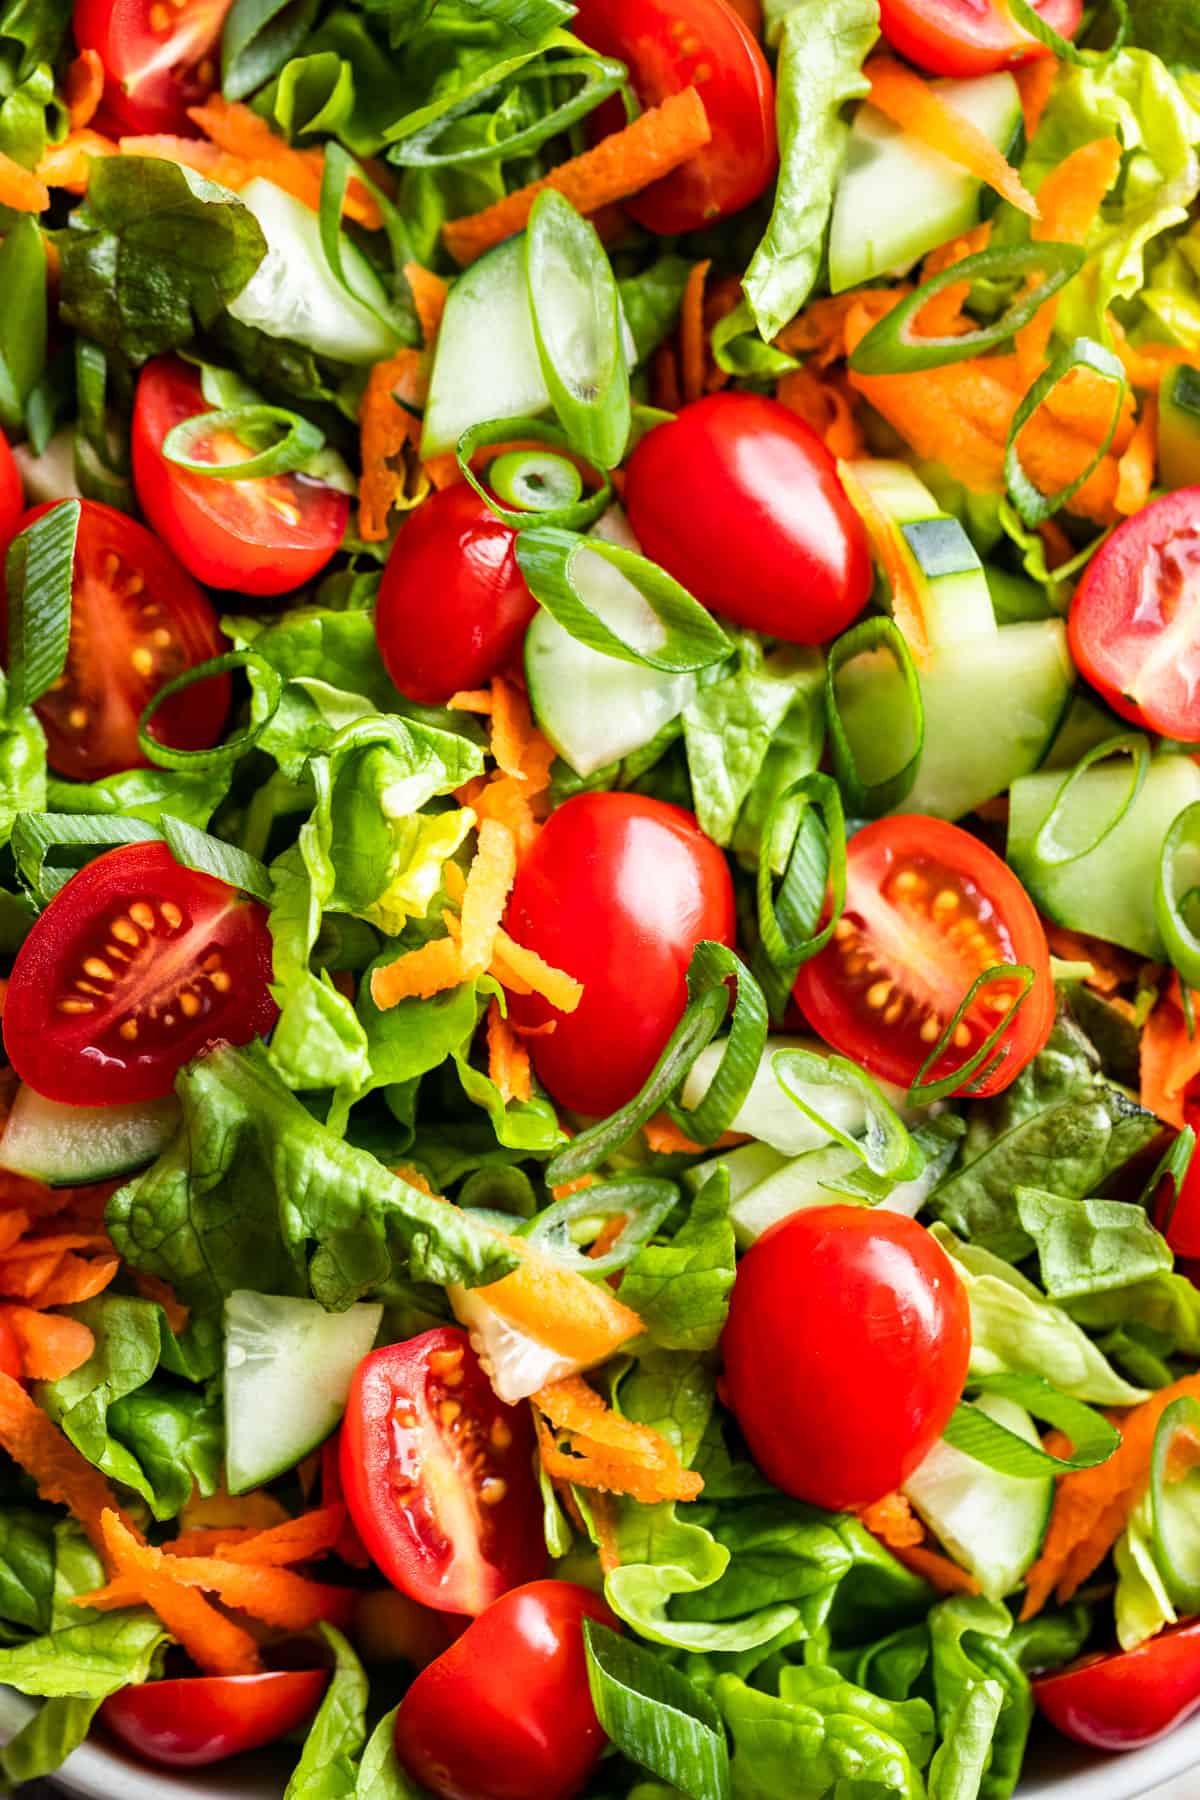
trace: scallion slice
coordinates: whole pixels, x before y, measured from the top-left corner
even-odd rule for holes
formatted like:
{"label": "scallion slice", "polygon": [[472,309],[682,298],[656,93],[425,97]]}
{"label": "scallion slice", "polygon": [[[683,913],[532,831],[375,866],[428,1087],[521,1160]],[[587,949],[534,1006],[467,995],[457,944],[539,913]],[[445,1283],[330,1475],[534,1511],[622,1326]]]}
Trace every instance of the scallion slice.
{"label": "scallion slice", "polygon": [[[873,616],[861,621],[835,641],[828,653],[825,684],[826,711],[830,745],[836,775],[849,815],[862,819],[878,818],[901,804],[915,782],[924,742],[924,708],[919,680],[910,649],[893,619]],[[864,781],[856,754],[842,719],[837,694],[837,677],[842,667],[860,654],[882,648],[893,655],[901,676],[911,718],[911,730],[901,749],[910,750],[900,767],[873,781]]]}
{"label": "scallion slice", "polygon": [[1185,1434],[1193,1441],[1200,1426],[1200,1403],[1190,1395],[1182,1395],[1167,1406],[1158,1421],[1151,1456],[1150,1492],[1155,1560],[1171,1598],[1180,1611],[1188,1614],[1200,1611],[1200,1511],[1196,1508],[1194,1486],[1188,1503],[1173,1498],[1169,1470],[1172,1449],[1177,1438]]}
{"label": "scallion slice", "polygon": [[976,1390],[1012,1400],[1039,1419],[1060,1429],[1074,1446],[1071,1457],[1059,1458],[1022,1438],[967,1402],[959,1404],[942,1434],[945,1442],[997,1472],[1020,1478],[1043,1478],[1047,1473],[1062,1474],[1096,1467],[1107,1461],[1121,1444],[1120,1434],[1108,1420],[1087,1405],[1060,1392],[1038,1375],[1005,1373],[970,1379]]}
{"label": "scallion slice", "polygon": [[1192,990],[1200,989],[1200,936],[1193,921],[1200,921],[1200,800],[1186,807],[1171,824],[1161,850],[1154,897],[1155,920],[1171,961],[1185,987]]}
{"label": "scallion slice", "polygon": [[64,671],[69,645],[75,547],[81,508],[79,500],[65,500],[47,510],[14,537],[7,550],[5,572],[8,600],[8,708],[13,711],[31,705],[45,694]]}
{"label": "scallion slice", "polygon": [[[519,531],[536,524],[574,532],[585,530],[607,510],[612,500],[612,485],[605,473],[594,490],[585,494],[578,468],[562,453],[569,449],[567,436],[560,426],[534,417],[484,421],[467,429],[459,439],[454,452],[460,473],[502,521]],[[477,452],[495,444],[530,443],[546,445],[546,450],[525,449],[509,451],[496,458],[483,472],[486,482],[470,466]],[[539,467],[544,485],[540,497],[535,488],[521,489],[521,468],[528,463]],[[526,490],[536,506],[518,495]],[[503,493],[497,485],[498,480],[510,489]]]}
{"label": "scallion slice", "polygon": [[587,1618],[583,1626],[590,1688],[597,1715],[610,1742],[632,1761],[667,1783],[671,1791],[695,1800],[730,1800],[732,1784],[728,1742],[721,1715],[708,1693],[652,1649]]}
{"label": "scallion slice", "polygon": [[[840,788],[831,778],[818,772],[799,777],[780,793],[771,810],[763,834],[757,874],[756,900],[759,937],[766,956],[788,989],[801,965],[828,944],[844,906],[846,882],[846,831]],[[773,871],[784,870],[778,890],[773,893]],[[829,895],[829,916],[824,926],[817,929]]]}
{"label": "scallion slice", "polygon": [[[653,1237],[679,1199],[675,1183],[657,1176],[631,1175],[614,1178],[564,1197],[531,1219],[520,1235],[589,1279],[601,1278],[624,1268],[643,1245]],[[582,1250],[580,1243],[590,1243],[604,1221],[620,1217],[625,1221],[616,1239],[599,1255]]]}
{"label": "scallion slice", "polygon": [[[138,745],[148,760],[159,767],[200,769],[230,766],[253,747],[279,706],[284,684],[277,670],[262,656],[252,650],[241,650],[228,653],[195,666],[162,687],[143,710],[138,727]],[[225,673],[252,668],[258,678],[254,685],[250,723],[240,731],[209,749],[190,751],[173,748],[152,735],[148,728],[150,720],[164,702],[196,683]]]}
{"label": "scallion slice", "polygon": [[[1033,842],[1031,859],[1042,868],[1056,868],[1091,854],[1122,821],[1138,797],[1149,767],[1149,741],[1141,734],[1130,732],[1108,738],[1085,753],[1065,777],[1046,816],[1042,821]],[[1063,841],[1056,835],[1074,785],[1092,765],[1116,755],[1128,755],[1132,761],[1129,787],[1118,808],[1097,833],[1093,833],[1081,845]]]}
{"label": "scallion slice", "polygon": [[1008,6],[1014,22],[1047,47],[1062,60],[1072,63],[1102,67],[1125,45],[1129,30],[1129,16],[1127,0],[1111,0],[1118,19],[1117,31],[1112,44],[1104,53],[1083,51],[1069,39],[1064,37],[1036,10],[1029,0],[1008,0]]}
{"label": "scallion slice", "polygon": [[611,265],[594,226],[554,189],[544,189],[532,207],[526,238],[526,271],[534,333],[544,378],[557,416],[574,448],[602,468],[614,468],[623,458],[631,425],[631,402],[618,289]]}
{"label": "scallion slice", "polygon": [[[897,1113],[872,1077],[848,1059],[833,1053],[826,1055],[799,1048],[777,1051],[771,1061],[776,1080],[791,1102],[833,1140],[856,1155],[874,1175],[896,1182],[915,1180],[926,1160]],[[792,1079],[805,1085],[848,1090],[862,1101],[866,1117],[866,1131],[862,1138],[851,1137],[792,1087]]]}
{"label": "scallion slice", "polygon": [[[206,411],[181,421],[168,431],[162,445],[162,453],[169,462],[193,475],[222,480],[246,480],[289,473],[304,467],[324,447],[325,434],[308,419],[285,408],[263,403]],[[192,454],[196,445],[219,432],[228,433],[246,448],[260,442],[264,446],[244,459],[227,462],[207,461]]]}
{"label": "scallion slice", "polygon": [[687,970],[688,1001],[695,1003],[709,991],[733,979],[736,989],[730,1031],[721,1059],[705,1093],[696,1107],[688,1108],[677,1101],[670,1102],[667,1109],[674,1123],[694,1142],[710,1145],[731,1127],[751,1089],[766,1041],[768,1022],[766,1002],[761,987],[747,968],[729,948],[706,940],[697,946]]}
{"label": "scallion slice", "polygon": [[1196,1132],[1189,1124],[1178,1132],[1160,1160],[1146,1184],[1140,1197],[1140,1204],[1158,1224],[1160,1207],[1159,1193],[1163,1183],[1170,1180],[1172,1192],[1166,1205],[1162,1207],[1160,1228],[1165,1236],[1169,1231],[1171,1222],[1196,1146]]}
{"label": "scallion slice", "polygon": [[[964,1091],[968,1091],[991,1070],[989,1059],[1013,1024],[1017,1013],[1031,992],[1035,977],[1031,966],[1016,964],[999,964],[983,970],[971,984],[942,1033],[923,1063],[909,1091],[910,1105],[927,1105]],[[953,1044],[956,1029],[969,1010],[981,988],[999,980],[1020,982],[1020,988],[1007,1012],[965,1063],[945,1077],[929,1080],[929,1074]]]}

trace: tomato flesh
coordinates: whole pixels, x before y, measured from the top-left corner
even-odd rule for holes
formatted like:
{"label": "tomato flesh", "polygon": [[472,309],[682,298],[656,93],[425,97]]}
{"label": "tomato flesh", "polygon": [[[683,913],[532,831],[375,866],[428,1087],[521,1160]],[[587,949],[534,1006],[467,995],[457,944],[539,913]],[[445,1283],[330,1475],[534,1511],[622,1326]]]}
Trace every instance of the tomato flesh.
{"label": "tomato flesh", "polygon": [[838,1511],[867,1505],[898,1488],[930,1451],[960,1398],[970,1355],[970,1318],[965,1288],[945,1252],[916,1220],[879,1208],[834,1205],[803,1210],[770,1227],[739,1262],[727,1323],[721,1340],[727,1398],[758,1466],[783,1491],[820,1507]]}
{"label": "tomato flesh", "polygon": [[17,530],[24,504],[22,484],[19,472],[6,438],[0,431],[0,544],[6,545]]}
{"label": "tomato flesh", "polygon": [[[257,595],[277,595],[303,585],[323,569],[342,542],[349,516],[349,497],[324,482],[296,473],[240,480],[205,477],[177,468],[162,453],[163,439],[176,424],[209,411],[197,372],[172,357],[149,361],[139,376],[132,428],[133,473],[139,501],[153,527],[195,577],[210,586]],[[251,454],[230,431],[221,431],[194,440],[189,453],[197,460],[218,464],[242,462]]]}
{"label": "tomato flesh", "polygon": [[544,1564],[540,1494],[532,1473],[533,1435],[527,1408],[508,1407],[496,1397],[463,1331],[446,1326],[371,1353],[356,1370],[341,1435],[340,1469],[347,1505],[364,1546],[387,1579],[412,1599],[446,1612],[479,1614],[510,1587],[537,1576]]}
{"label": "tomato flesh", "polygon": [[162,1767],[201,1767],[268,1744],[294,1729],[316,1709],[330,1678],[327,1669],[269,1671],[254,1675],[169,1679],[125,1686],[103,1702],[99,1716],[110,1733],[138,1755]]}
{"label": "tomato flesh", "polygon": [[[1021,964],[1033,970],[1033,985],[1004,1036],[963,1088],[986,1095],[1005,1089],[1046,1041],[1053,1022],[1054,1002],[1047,942],[1035,909],[1013,874],[996,855],[958,826],[912,814],[885,818],[858,831],[847,844],[847,902],[829,945],[801,968],[793,992],[811,1025],[833,1047],[889,1081],[908,1087],[934,1050],[972,984],[988,967]],[[925,1079],[942,1080],[965,1067],[1014,1006],[1022,984],[1017,976],[984,983]]]}
{"label": "tomato flesh", "polygon": [[640,547],[703,603],[736,622],[795,644],[817,644],[850,626],[867,602],[874,577],[866,531],[840,484],[835,462],[814,431],[774,399],[729,392],[696,401],[642,438],[629,460],[624,501]]}
{"label": "tomato flesh", "polygon": [[1200,742],[1200,486],[1170,492],[1118,526],[1093,557],[1073,598],[1068,626],[1071,654],[1084,677],[1121,716],[1148,730],[1189,742]]}
{"label": "tomato flesh", "polygon": [[572,1800],[593,1772],[606,1740],[590,1697],[582,1625],[585,1617],[621,1629],[602,1598],[576,1583],[544,1579],[512,1590],[491,1605],[452,1646],[418,1675],[400,1705],[395,1725],[398,1759],[419,1784],[442,1800]]}
{"label": "tomato flesh", "polygon": [[519,1024],[536,1027],[553,1021],[554,1031],[528,1040],[538,1077],[560,1104],[584,1114],[606,1115],[634,1096],[648,1076],[686,1005],[686,970],[696,944],[704,938],[732,946],[735,929],[733,888],[724,856],[683,809],[631,794],[610,792],[576,796],[554,811],[521,863],[508,907],[507,928],[514,938],[583,983],[583,997],[574,1013],[560,1013],[536,996],[512,996],[511,1014]]}
{"label": "tomato flesh", "polygon": [[1078,1742],[1107,1751],[1131,1750],[1156,1741],[1200,1709],[1200,1619],[1165,1631],[1128,1652],[1086,1657],[1065,1669],[1033,1681],[1037,1706],[1058,1730]]}
{"label": "tomato flesh", "polygon": [[[1016,24],[1003,0],[880,0],[881,27],[890,45],[918,66],[932,74],[967,77],[987,73],[1035,58],[1051,55],[1052,51]],[[1033,0],[1035,11],[1063,37],[1071,38],[1080,25],[1083,0]]]}
{"label": "tomato flesh", "polygon": [[72,24],[78,48],[96,50],[105,67],[104,110],[119,135],[158,133],[197,135],[187,109],[203,102],[217,84],[220,34],[232,0],[77,0]]}
{"label": "tomato flesh", "polygon": [[31,929],[14,961],[2,1029],[9,1058],[23,1080],[48,1098],[83,1106],[149,1100],[171,1093],[177,1070],[220,1039],[240,1044],[269,1030],[278,1013],[270,994],[271,944],[264,907],[210,876],[180,867],[162,842],[121,846],[90,862],[61,889]]}
{"label": "tomato flesh", "polygon": [[[625,202],[629,214],[650,231],[671,235],[700,228],[745,207],[762,193],[773,177],[778,161],[773,80],[759,44],[738,13],[723,0],[582,0],[571,28],[590,46],[625,63],[640,104],[647,109],[692,85],[700,95],[712,134],[709,144],[671,173]],[[618,99],[596,110],[591,122],[593,141],[621,128],[626,118]]]}

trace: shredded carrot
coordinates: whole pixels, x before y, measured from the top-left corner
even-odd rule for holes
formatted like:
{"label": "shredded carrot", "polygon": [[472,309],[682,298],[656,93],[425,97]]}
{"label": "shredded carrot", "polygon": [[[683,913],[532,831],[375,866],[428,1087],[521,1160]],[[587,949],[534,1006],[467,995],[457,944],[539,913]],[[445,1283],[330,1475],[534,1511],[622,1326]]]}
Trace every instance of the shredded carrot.
{"label": "shredded carrot", "polygon": [[[287,144],[262,117],[244,103],[224,99],[219,93],[212,93],[201,106],[188,108],[189,118],[219,148],[243,163],[246,172],[240,185],[261,174],[317,211],[319,204],[325,154],[319,149],[297,150]],[[383,222],[380,206],[356,175],[347,184],[343,207],[346,216],[369,229],[378,230]]]}
{"label": "shredded carrot", "polygon": [[336,1546],[345,1523],[346,1511],[344,1504],[336,1502],[311,1510],[285,1522],[262,1529],[252,1527],[234,1528],[215,1526],[187,1531],[176,1540],[163,1546],[165,1551],[176,1556],[215,1556],[228,1562],[251,1563],[263,1567],[279,1567],[315,1560],[331,1552]]}
{"label": "shredded carrot", "polygon": [[[810,356],[818,367],[826,367],[845,356],[861,336],[898,304],[911,290],[907,285],[897,287],[854,290],[840,295],[825,297],[813,302],[781,331],[775,340],[776,346],[788,352]],[[862,321],[853,341],[848,341],[848,323],[853,316]]]}
{"label": "shredded carrot", "polygon": [[435,1193],[426,1176],[412,1164],[398,1164],[392,1171],[396,1176],[430,1197],[443,1198]]}
{"label": "shredded carrot", "polygon": [[532,1094],[531,1066],[529,1054],[502,1013],[498,1002],[493,998],[489,1005],[487,1019],[488,1069],[490,1079],[498,1089],[505,1104],[513,1100],[528,1101]]}
{"label": "shredded carrot", "polygon": [[105,1544],[101,1521],[105,1513],[118,1505],[102,1474],[86,1460],[18,1382],[0,1372],[0,1445],[35,1482],[41,1499],[68,1507],[96,1548],[103,1551]]}
{"label": "shredded carrot", "polygon": [[63,1256],[55,1273],[36,1295],[39,1307],[48,1307],[74,1305],[95,1297],[111,1283],[120,1268],[120,1260],[117,1256],[86,1260],[69,1252]]}
{"label": "shredded carrot", "polygon": [[1113,994],[1124,984],[1136,978],[1139,966],[1138,960],[1127,953],[1098,939],[1078,933],[1044,920],[1043,924],[1051,953],[1062,961],[1091,963],[1092,971],[1085,984],[1106,996]]}
{"label": "shredded carrot", "polygon": [[1114,504],[1116,511],[1123,516],[1130,516],[1140,511],[1149,499],[1154,480],[1157,454],[1157,401],[1153,395],[1147,395],[1143,403],[1142,415],[1133,437],[1118,462],[1117,489]]}
{"label": "shredded carrot", "polygon": [[622,1304],[605,1284],[592,1282],[521,1238],[502,1236],[500,1241],[519,1258],[519,1266],[498,1281],[470,1290],[471,1295],[524,1333],[583,1367],[601,1362],[646,1328],[638,1314]]}
{"label": "shredded carrot", "polygon": [[417,350],[408,347],[372,368],[359,407],[362,473],[359,489],[359,531],[367,542],[382,541],[387,538],[391,509],[406,511],[420,504],[429,491],[429,481],[418,460],[420,422],[415,409],[423,403],[427,388],[425,360]]}
{"label": "shredded carrot", "polygon": [[[254,1639],[190,1588],[180,1582],[164,1554],[142,1543],[114,1509],[103,1512],[101,1523],[104,1549],[113,1568],[136,1599],[148,1604],[196,1665],[210,1675],[238,1675],[258,1673],[262,1665]],[[72,1601],[77,1606],[89,1606],[91,1597],[84,1595]]]}
{"label": "shredded carrot", "polygon": [[179,1300],[170,1284],[160,1277],[140,1270],[133,1272],[138,1295],[159,1305],[172,1332],[179,1335],[186,1329],[190,1315],[189,1308]]}
{"label": "shredded carrot", "polygon": [[1017,85],[1023,113],[1026,141],[1031,142],[1037,131],[1052,94],[1059,71],[1059,63],[1051,55],[1029,58],[1011,71]]}
{"label": "shredded carrot", "polygon": [[708,259],[693,265],[687,278],[682,299],[679,328],[679,341],[682,396],[685,403],[699,399],[704,394],[706,369],[705,362],[704,304],[705,281],[712,264]]}
{"label": "shredded carrot", "polygon": [[1178,978],[1173,978],[1170,988],[1159,999],[1144,1026],[1140,1043],[1140,1103],[1160,1118],[1180,1129],[1186,1124],[1183,1103],[1189,1084],[1200,1075],[1200,1032],[1189,1038],[1181,1005]]}
{"label": "shredded carrot", "polygon": [[[189,1593],[199,1588],[213,1593],[222,1605],[233,1608],[275,1629],[301,1632],[322,1621],[347,1626],[353,1609],[354,1590],[309,1580],[287,1568],[206,1556],[164,1556],[160,1566],[165,1580]],[[158,1611],[157,1600],[141,1591],[144,1574],[123,1574],[100,1589],[81,1597],[76,1603],[100,1611],[114,1611],[136,1604],[143,1598]]]}
{"label": "shredded carrot", "polygon": [[692,1141],[665,1113],[658,1113],[643,1126],[643,1133],[649,1149],[658,1154],[667,1154],[699,1151],[704,1147]]}
{"label": "shredded carrot", "polygon": [[103,93],[105,76],[103,60],[95,49],[83,49],[68,66],[64,82],[64,96],[68,111],[69,125],[73,131],[88,125],[98,109]]}
{"label": "shredded carrot", "polygon": [[487,969],[492,957],[496,936],[516,873],[517,859],[515,838],[507,827],[491,819],[483,819],[479,826],[477,851],[468,872],[461,908],[462,937],[459,949],[465,979],[473,979]]}
{"label": "shredded carrot", "polygon": [[911,1504],[903,1493],[897,1491],[862,1509],[860,1516],[865,1527],[890,1549],[912,1548],[923,1543],[926,1536],[924,1527],[913,1511]]}
{"label": "shredded carrot", "polygon": [[26,1379],[53,1381],[69,1375],[88,1361],[95,1347],[94,1333],[82,1322],[58,1313],[49,1313],[17,1304],[0,1304],[0,1319],[6,1320],[16,1339],[20,1351],[22,1372]]}
{"label": "shredded carrot", "polygon": [[1038,203],[1029,195],[1015,169],[982,131],[945,103],[919,74],[884,54],[870,57],[864,71],[870,83],[869,102],[900,127],[986,183],[1017,209],[1036,219],[1039,215]]}
{"label": "shredded carrot", "polygon": [[30,1222],[28,1214],[19,1208],[0,1212],[0,1255],[14,1246],[27,1230]]}
{"label": "shredded carrot", "polygon": [[68,1231],[56,1231],[49,1233],[32,1232],[7,1250],[8,1259],[14,1261],[37,1258],[50,1254],[60,1255],[82,1249],[99,1249],[111,1252],[113,1247],[107,1235],[99,1233],[79,1233]]}
{"label": "shredded carrot", "polygon": [[1110,311],[1106,316],[1106,321],[1118,355],[1122,361],[1131,384],[1139,388],[1156,390],[1167,369],[1181,364],[1200,369],[1200,352],[1185,347],[1154,343],[1143,344],[1135,347],[1130,342],[1119,320]]}
{"label": "shredded carrot", "polygon": [[448,283],[442,278],[413,261],[404,265],[403,272],[410,289],[422,333],[422,339],[426,349],[430,346],[440,325],[448,294]]}
{"label": "shredded carrot", "polygon": [[34,173],[4,153],[0,151],[0,204],[19,212],[40,213],[49,206],[49,191],[44,182]]}
{"label": "shredded carrot", "polygon": [[553,1434],[539,1416],[538,1431],[542,1462],[550,1476],[608,1492],[626,1493],[651,1505],[660,1500],[692,1500],[703,1490],[700,1474],[683,1468],[672,1445],[662,1435],[613,1411],[581,1377],[575,1376],[545,1386],[532,1397],[535,1408],[554,1429]]}
{"label": "shredded carrot", "polygon": [[567,973],[548,964],[535,952],[515,942],[502,927],[496,932],[494,960],[527,986],[528,991],[539,994],[560,1012],[574,1012],[583,996],[583,985]]}
{"label": "shredded carrot", "polygon": [[980,1591],[978,1580],[945,1555],[921,1546],[893,1548],[892,1555],[913,1573],[919,1575],[939,1592],[945,1594],[961,1593],[976,1594]]}
{"label": "shredded carrot", "polygon": [[[1115,137],[1097,139],[1078,148],[1046,176],[1037,195],[1042,218],[1034,224],[1031,234],[1033,240],[1083,245],[1098,215],[1101,204],[1120,171],[1122,147]],[[1032,384],[1043,364],[1057,314],[1059,296],[1054,296],[1042,305],[1033,319],[1016,336],[1018,363],[1027,382]]]}
{"label": "shredded carrot", "polygon": [[874,550],[883,568],[891,593],[892,613],[918,667],[928,668],[932,659],[915,569],[892,520],[866,484],[858,479],[851,464],[843,462],[838,465],[839,475],[848,497],[865,524]]}
{"label": "shredded carrot", "polygon": [[371,996],[379,1010],[386,1010],[408,997],[425,998],[459,984],[465,979],[459,947],[451,937],[431,940],[418,948],[403,955],[394,962],[374,970],[371,979]]}
{"label": "shredded carrot", "polygon": [[486,716],[491,714],[493,707],[493,698],[491,688],[480,690],[457,690],[446,703],[449,710],[458,710]]}
{"label": "shredded carrot", "polygon": [[815,430],[835,458],[851,461],[863,455],[864,443],[848,391],[834,378],[823,378],[807,367],[786,372],[776,386],[776,399],[801,418]]}
{"label": "shredded carrot", "polygon": [[289,1521],[290,1515],[275,1497],[260,1489],[245,1494],[230,1496],[221,1485],[212,1495],[202,1496],[194,1492],[183,1508],[179,1518],[180,1529],[199,1530],[218,1527],[230,1532],[248,1531],[259,1532]]}
{"label": "shredded carrot", "polygon": [[655,351],[651,368],[651,398],[653,406],[660,411],[676,412],[681,408],[683,401],[678,352],[672,343],[664,343]]}
{"label": "shredded carrot", "polygon": [[563,194],[584,215],[630,197],[690,159],[710,141],[712,133],[703,104],[695,88],[690,87],[668,98],[589,150],[553,169],[549,175],[516,191],[478,213],[452,221],[442,229],[446,247],[461,266],[472,262],[493,246],[524,229],[538,193],[550,186]]}
{"label": "shredded carrot", "polygon": [[55,1251],[42,1255],[23,1254],[27,1246],[20,1246],[0,1260],[0,1296],[31,1301],[37,1299],[53,1277],[63,1259],[63,1253]]}

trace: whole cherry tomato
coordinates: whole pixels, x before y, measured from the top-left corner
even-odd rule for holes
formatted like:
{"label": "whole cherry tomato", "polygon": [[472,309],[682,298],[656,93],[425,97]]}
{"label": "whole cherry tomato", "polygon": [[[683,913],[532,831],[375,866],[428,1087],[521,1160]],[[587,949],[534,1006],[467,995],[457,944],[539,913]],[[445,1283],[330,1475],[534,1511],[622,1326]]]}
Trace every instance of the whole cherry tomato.
{"label": "whole cherry tomato", "polygon": [[[881,26],[889,43],[921,68],[936,75],[975,76],[1053,53],[1016,23],[1003,0],[880,0]],[[1034,10],[1062,37],[1071,38],[1080,25],[1083,0],[1033,0]]]}
{"label": "whole cherry tomato", "polygon": [[1128,1652],[1086,1657],[1065,1669],[1033,1681],[1034,1693],[1039,1709],[1062,1733],[1081,1743],[1108,1751],[1136,1749],[1166,1734],[1200,1708],[1200,1619],[1165,1631]]}
{"label": "whole cherry tomato", "polygon": [[0,431],[0,546],[6,546],[17,529],[24,506],[22,483],[19,472],[6,438]]}
{"label": "whole cherry tomato", "polygon": [[75,39],[81,50],[95,50],[102,60],[106,77],[103,100],[106,125],[117,127],[113,134],[179,133],[197,135],[187,108],[203,102],[218,83],[220,33],[232,0],[90,0],[77,0],[73,22]]}
{"label": "whole cherry tomato", "polygon": [[853,622],[867,602],[874,578],[866,530],[842,488],[832,456],[812,429],[775,400],[747,393],[721,393],[696,401],[642,438],[629,460],[624,499],[630,522],[645,555],[659,563],[702,603],[745,626],[796,644],[817,644],[837,635]]}
{"label": "whole cherry tomato", "polygon": [[270,1743],[298,1726],[317,1708],[329,1680],[328,1669],[270,1671],[254,1675],[169,1679],[125,1686],[103,1702],[99,1714],[106,1728],[123,1744],[146,1760],[168,1767],[200,1767]]}

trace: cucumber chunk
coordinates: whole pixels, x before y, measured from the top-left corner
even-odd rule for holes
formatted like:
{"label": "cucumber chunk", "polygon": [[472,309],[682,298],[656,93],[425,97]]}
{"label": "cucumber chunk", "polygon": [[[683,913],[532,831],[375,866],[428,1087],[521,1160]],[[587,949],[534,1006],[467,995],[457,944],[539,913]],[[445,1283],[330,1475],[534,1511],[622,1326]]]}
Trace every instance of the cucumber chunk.
{"label": "cucumber chunk", "polygon": [[110,1179],[140,1169],[154,1160],[169,1141],[179,1119],[179,1105],[173,1094],[154,1101],[93,1107],[75,1106],[48,1099],[23,1084],[18,1089],[0,1137],[0,1167],[55,1186],[73,1186]]}
{"label": "cucumber chunk", "polygon": [[[745,1133],[790,1158],[830,1144],[830,1133],[801,1110],[778,1083],[772,1057],[781,1050],[804,1049],[826,1057],[828,1048],[816,1040],[797,1037],[769,1036],[747,1096],[730,1129]],[[862,1136],[867,1126],[867,1113],[860,1094],[848,1088],[827,1084],[810,1086],[793,1078],[789,1083],[820,1115],[849,1137]],[[695,1108],[708,1091],[728,1040],[719,1038],[707,1046],[694,1061],[682,1086],[683,1105]],[[900,1113],[905,1116],[905,1091],[880,1080],[877,1087]],[[856,1162],[852,1152],[842,1152]]]}
{"label": "cucumber chunk", "polygon": [[226,1300],[224,1390],[227,1490],[232,1494],[243,1493],[285,1472],[325,1440],[341,1419],[357,1364],[372,1348],[383,1314],[382,1305],[359,1303],[340,1313],[329,1313],[315,1300],[236,1290]]}
{"label": "cucumber chunk", "polygon": [[958,518],[942,512],[932,494],[907,464],[895,460],[853,462],[850,467],[854,481],[865,488],[893,525],[897,550],[907,565],[919,595],[926,639],[933,652],[996,635],[997,627],[987,576],[980,558]]}
{"label": "cucumber chunk", "polygon": [[1161,382],[1158,421],[1158,467],[1162,482],[1171,489],[1200,483],[1200,373],[1182,364],[1168,371]]}

